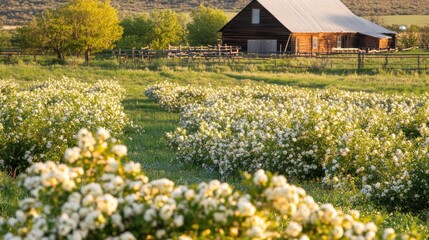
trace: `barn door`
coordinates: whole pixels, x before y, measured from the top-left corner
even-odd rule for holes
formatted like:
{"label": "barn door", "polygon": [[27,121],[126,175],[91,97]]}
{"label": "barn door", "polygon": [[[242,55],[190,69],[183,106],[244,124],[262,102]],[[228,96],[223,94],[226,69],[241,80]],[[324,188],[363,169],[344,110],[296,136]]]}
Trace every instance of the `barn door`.
{"label": "barn door", "polygon": [[277,52],[277,40],[248,40],[247,45],[247,52],[250,53],[273,53]]}

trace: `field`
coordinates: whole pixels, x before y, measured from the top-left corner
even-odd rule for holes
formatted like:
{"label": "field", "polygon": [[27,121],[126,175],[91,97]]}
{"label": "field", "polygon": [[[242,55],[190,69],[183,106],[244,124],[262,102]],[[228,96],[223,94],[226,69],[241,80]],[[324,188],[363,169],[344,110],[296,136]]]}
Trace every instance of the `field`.
{"label": "field", "polygon": [[[143,170],[151,179],[168,178],[182,184],[190,184],[213,179],[222,179],[238,188],[242,187],[236,175],[223,177],[215,171],[209,171],[198,165],[187,162],[175,160],[176,152],[168,149],[165,134],[177,128],[179,124],[179,114],[175,112],[168,112],[162,109],[157,103],[145,96],[144,91],[148,87],[161,82],[167,81],[181,85],[223,87],[247,86],[251,84],[259,86],[272,86],[281,85],[307,89],[339,89],[344,90],[407,95],[412,94],[421,95],[429,90],[429,80],[426,74],[412,73],[386,73],[372,75],[358,74],[339,74],[284,73],[240,71],[235,71],[230,68],[213,66],[200,71],[177,66],[170,67],[164,66],[142,69],[129,67],[95,64],[90,67],[59,65],[44,66],[20,63],[16,65],[0,65],[0,79],[12,79],[23,88],[32,85],[37,81],[45,80],[50,78],[59,79],[65,76],[87,82],[94,82],[101,79],[116,81],[126,90],[124,104],[126,113],[136,125],[140,126],[142,131],[131,130],[127,131],[123,140],[129,149],[129,156],[131,160],[141,163]],[[294,183],[302,187],[320,203],[331,203],[335,206],[346,211],[353,209],[359,210],[364,217],[376,222],[381,228],[392,227],[399,232],[414,230],[424,233],[429,233],[428,223],[428,216],[422,212],[412,213],[396,211],[392,212],[371,202],[360,195],[357,190],[350,189],[346,191],[323,188],[318,180],[304,181],[296,179]],[[1,174],[0,201],[0,216],[11,216],[17,207],[17,196],[25,195],[11,178]]]}
{"label": "field", "polygon": [[381,16],[382,23],[386,25],[403,25],[408,26],[412,25],[425,26],[429,26],[429,15],[390,15],[386,16]]}

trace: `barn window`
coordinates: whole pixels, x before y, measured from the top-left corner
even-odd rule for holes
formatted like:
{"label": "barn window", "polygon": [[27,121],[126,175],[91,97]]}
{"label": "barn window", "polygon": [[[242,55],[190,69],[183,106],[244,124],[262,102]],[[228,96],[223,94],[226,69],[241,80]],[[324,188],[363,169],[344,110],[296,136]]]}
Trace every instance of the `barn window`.
{"label": "barn window", "polygon": [[313,48],[318,48],[318,37],[313,37],[312,40],[312,48],[315,49]]}
{"label": "barn window", "polygon": [[341,48],[342,46],[342,38],[341,37],[337,37],[337,48]]}
{"label": "barn window", "polygon": [[260,9],[252,9],[252,24],[259,24],[260,22]]}

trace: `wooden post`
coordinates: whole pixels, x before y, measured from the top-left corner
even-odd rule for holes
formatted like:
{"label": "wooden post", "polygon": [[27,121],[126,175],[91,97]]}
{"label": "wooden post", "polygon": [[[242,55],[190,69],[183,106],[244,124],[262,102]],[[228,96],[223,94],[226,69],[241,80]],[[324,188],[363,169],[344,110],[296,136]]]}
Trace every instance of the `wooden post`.
{"label": "wooden post", "polygon": [[386,70],[388,65],[389,59],[388,60],[388,56],[386,53],[385,58],[385,62],[383,66],[384,70]]}
{"label": "wooden post", "polygon": [[357,69],[358,71],[361,70],[361,53],[359,50],[358,55],[358,68]]}
{"label": "wooden post", "polygon": [[143,62],[144,58],[144,50],[142,46],[141,50],[140,54],[141,52],[141,59]]}
{"label": "wooden post", "polygon": [[420,54],[418,54],[417,59],[418,72],[419,70],[420,72]]}
{"label": "wooden post", "polygon": [[135,54],[135,49],[133,46],[132,51],[132,59],[134,62]]}

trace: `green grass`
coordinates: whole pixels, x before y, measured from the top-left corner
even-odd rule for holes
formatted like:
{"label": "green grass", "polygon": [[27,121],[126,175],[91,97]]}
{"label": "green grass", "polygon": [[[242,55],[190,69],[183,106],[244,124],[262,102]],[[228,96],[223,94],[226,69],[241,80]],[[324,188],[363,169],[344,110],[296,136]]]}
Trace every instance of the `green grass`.
{"label": "green grass", "polygon": [[[193,71],[186,67],[171,67],[161,66],[155,70],[132,68],[126,68],[122,66],[112,66],[106,63],[106,67],[87,67],[54,65],[50,66],[27,65],[23,64],[15,65],[0,65],[0,79],[12,79],[24,87],[32,84],[36,81],[45,80],[49,78],[74,77],[83,81],[93,81],[101,79],[115,79],[125,88],[127,93],[124,105],[127,113],[136,125],[140,126],[142,130],[128,129],[124,140],[129,149],[129,155],[130,159],[141,163],[145,171],[151,179],[160,178],[169,178],[181,184],[195,183],[221,177],[214,171],[208,171],[192,164],[175,161],[175,155],[173,151],[167,149],[164,134],[178,126],[179,114],[166,112],[155,103],[146,98],[143,93],[145,87],[167,80],[182,84],[224,86],[245,85],[250,83],[257,84],[273,84],[312,88],[334,88],[357,91],[361,90],[375,92],[400,93],[423,93],[429,91],[429,80],[426,75],[416,73],[396,75],[392,73],[387,73],[375,75],[345,74],[278,73],[266,72],[232,71],[224,66],[212,67],[207,67],[200,71]],[[324,189],[319,182],[296,182],[303,187],[321,203],[330,202],[346,211],[350,209],[359,209],[364,216],[372,216],[371,219],[382,223],[384,227],[392,226],[399,231],[403,231],[413,228],[428,233],[429,229],[426,217],[423,213],[419,215],[398,212],[390,213],[386,210],[378,208],[363,198],[357,197],[354,191],[346,192]],[[11,179],[3,174],[0,178],[0,216],[11,216],[16,208],[18,199],[22,198],[24,194],[17,185],[15,180]],[[235,178],[222,179],[240,188]]]}
{"label": "green grass", "polygon": [[385,25],[394,25],[392,24],[398,25],[402,25],[409,26],[415,24],[413,25],[424,26],[429,26],[429,15],[391,15],[387,16],[380,16],[381,19]]}

